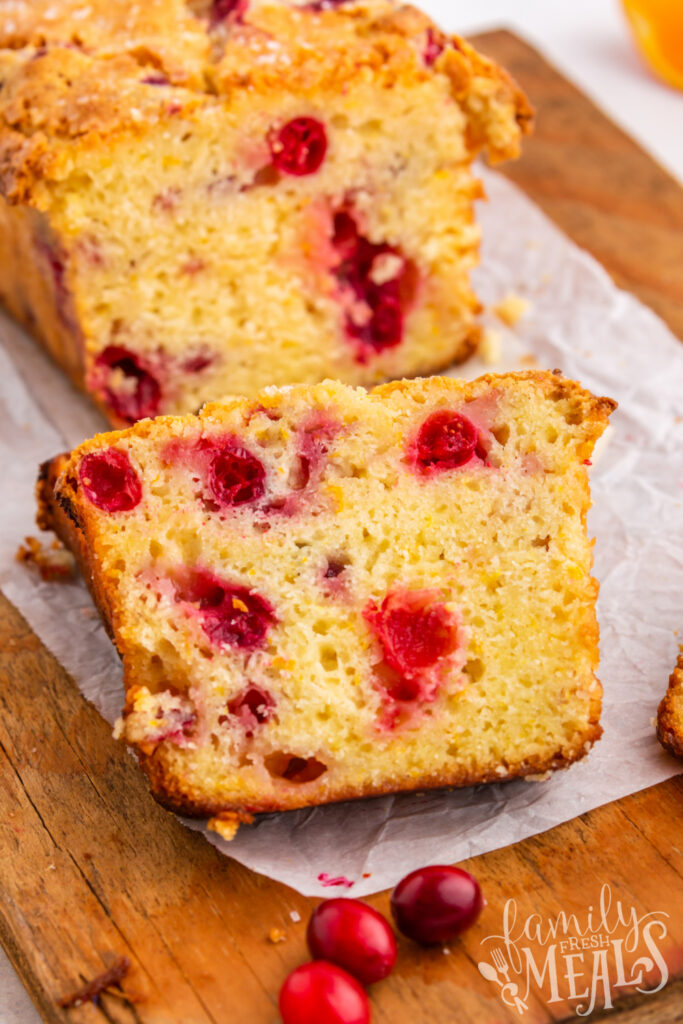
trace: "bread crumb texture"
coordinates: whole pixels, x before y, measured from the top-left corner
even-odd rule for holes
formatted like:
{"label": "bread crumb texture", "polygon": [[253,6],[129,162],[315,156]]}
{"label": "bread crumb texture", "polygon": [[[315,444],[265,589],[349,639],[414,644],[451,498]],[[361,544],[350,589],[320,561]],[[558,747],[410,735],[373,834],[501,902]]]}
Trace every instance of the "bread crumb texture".
{"label": "bread crumb texture", "polygon": [[463,382],[437,377],[382,386],[369,393],[333,382],[264,391],[254,399],[233,398],[205,407],[199,416],[164,417],[96,438],[46,467],[40,483],[42,525],[55,528],[76,553],[123,660],[126,704],[116,732],[136,749],[158,799],[185,814],[212,816],[211,827],[228,839],[251,814],[381,793],[539,775],[583,757],[600,734],[601,688],[595,676],[598,646],[591,544],[585,531],[590,489],[585,464],[615,405],[550,372],[524,372]]}
{"label": "bread crumb texture", "polygon": [[27,536],[16,552],[16,560],[29,568],[38,572],[42,580],[46,582],[70,582],[76,574],[76,565],[72,554],[57,539],[49,544],[45,544],[35,537]]}
{"label": "bread crumb texture", "polygon": [[677,664],[670,678],[668,689],[659,707],[656,724],[658,737],[663,747],[670,753],[683,759],[683,649],[678,657]]}
{"label": "bread crumb texture", "polygon": [[531,309],[532,305],[530,301],[522,296],[515,293],[510,292],[498,303],[492,307],[494,313],[506,326],[513,328],[525,314]]}
{"label": "bread crumb texture", "polygon": [[0,21],[0,296],[13,314],[37,336],[76,383],[90,393],[114,426],[161,413],[196,411],[204,401],[230,394],[252,395],[268,383],[316,382],[330,376],[355,385],[432,372],[466,357],[477,344],[477,301],[468,279],[478,259],[479,232],[472,205],[483,192],[469,165],[482,149],[493,162],[515,157],[532,118],[526,99],[506,73],[458,37],[446,37],[417,9],[380,0],[333,5],[189,0],[15,0]]}

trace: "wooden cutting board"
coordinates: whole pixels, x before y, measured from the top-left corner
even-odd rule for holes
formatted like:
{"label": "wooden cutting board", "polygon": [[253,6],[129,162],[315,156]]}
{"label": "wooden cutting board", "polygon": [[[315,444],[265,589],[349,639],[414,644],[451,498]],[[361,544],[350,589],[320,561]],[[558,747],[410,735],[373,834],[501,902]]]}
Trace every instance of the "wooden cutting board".
{"label": "wooden cutting board", "polygon": [[[276,1024],[278,990],[288,971],[305,960],[305,921],[315,903],[230,861],[154,803],[130,757],[112,739],[110,730],[7,600],[0,598],[0,844],[0,938],[46,1022],[145,1024]],[[521,1019],[530,1024],[579,1019],[565,997],[553,1002],[547,985],[534,984],[523,1016],[500,1000],[500,985],[479,975],[477,961],[493,957],[486,938],[500,933],[504,903],[516,899],[518,923],[536,913],[536,923],[575,913],[584,922],[589,905],[597,908],[603,886],[610,884],[613,898],[638,916],[668,912],[667,934],[657,939],[670,979],[659,995],[612,995],[616,1009],[604,1011],[621,1022],[683,1022],[683,775],[600,809],[539,836],[466,863],[480,880],[489,903],[475,928],[448,949],[423,950],[402,941],[396,974],[372,991],[374,1024],[493,1024]],[[504,31],[479,36],[476,45],[511,69],[538,109],[537,131],[520,162],[504,170],[581,246],[595,254],[619,283],[648,303],[683,337],[683,190],[590,102],[523,41]],[[131,967],[118,990],[78,1009],[60,1009],[58,1000],[126,956]],[[286,940],[275,944],[267,939],[272,928],[283,931]],[[603,1018],[604,994],[600,990],[593,1020]],[[386,913],[386,893],[369,901]]]}

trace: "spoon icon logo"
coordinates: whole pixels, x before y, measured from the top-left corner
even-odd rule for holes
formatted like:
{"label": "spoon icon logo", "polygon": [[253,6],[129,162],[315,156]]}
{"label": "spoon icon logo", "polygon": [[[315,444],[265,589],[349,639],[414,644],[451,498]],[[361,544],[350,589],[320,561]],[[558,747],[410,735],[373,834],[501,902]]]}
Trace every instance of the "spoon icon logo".
{"label": "spoon icon logo", "polygon": [[477,966],[480,973],[486,980],[496,983],[501,989],[501,998],[506,1005],[515,1007],[521,1016],[528,1007],[526,1003],[519,997],[519,989],[517,983],[510,980],[510,968],[501,949],[494,949],[491,954],[494,964],[484,961],[480,961]]}

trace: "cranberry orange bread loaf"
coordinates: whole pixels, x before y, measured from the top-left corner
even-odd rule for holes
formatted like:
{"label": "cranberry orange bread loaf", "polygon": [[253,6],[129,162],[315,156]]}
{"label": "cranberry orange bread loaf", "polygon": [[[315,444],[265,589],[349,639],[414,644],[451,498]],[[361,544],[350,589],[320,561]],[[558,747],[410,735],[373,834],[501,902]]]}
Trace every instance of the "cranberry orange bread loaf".
{"label": "cranberry orange bread loaf", "polygon": [[659,741],[670,753],[683,759],[683,652],[678,657],[677,664],[670,678],[668,690],[659,706],[657,720],[657,733]]}
{"label": "cranberry orange bread loaf", "polygon": [[432,371],[466,357],[475,345],[477,304],[467,277],[477,260],[479,230],[473,220],[473,201],[482,191],[469,166],[482,149],[495,161],[516,156],[531,115],[524,97],[506,74],[460,39],[446,37],[417,9],[380,0],[299,4],[254,0],[18,0],[0,8],[0,295],[13,314],[38,336],[77,384],[89,391],[116,427],[159,413],[196,411],[205,400],[228,394],[254,395],[261,386],[334,378],[360,384]]}
{"label": "cranberry orange bread loaf", "polygon": [[227,829],[249,814],[395,791],[476,783],[544,772],[582,758],[600,734],[601,688],[594,675],[598,646],[591,545],[585,532],[589,493],[586,464],[615,404],[551,373],[527,372],[465,382],[439,378],[384,385],[369,393],[336,383],[266,389],[253,400],[233,397],[189,417],[148,419],[123,432],[101,435],[47,465],[40,482],[41,526],[54,528],[76,553],[123,660],[127,703],[117,731],[137,750],[158,799],[186,814],[218,816]]}

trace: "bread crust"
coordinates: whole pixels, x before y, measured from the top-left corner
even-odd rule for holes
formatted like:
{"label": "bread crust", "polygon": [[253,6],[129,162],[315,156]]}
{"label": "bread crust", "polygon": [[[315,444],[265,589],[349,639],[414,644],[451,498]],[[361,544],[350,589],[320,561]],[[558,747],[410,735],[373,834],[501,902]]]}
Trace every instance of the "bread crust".
{"label": "bread crust", "polygon": [[[177,116],[198,123],[207,109],[231,104],[238,93],[294,92],[307,96],[336,92],[371,77],[383,88],[416,83],[437,72],[449,76],[453,97],[462,105],[470,120],[469,144],[473,153],[485,147],[494,161],[517,157],[522,136],[530,131],[534,113],[523,91],[501,67],[481,55],[461,37],[447,37],[418,9],[381,0],[353,3],[318,14],[275,2],[252,3],[244,24],[217,26],[208,13],[193,15],[180,0],[147,0],[146,4],[94,0],[91,19],[75,18],[74,0],[26,0],[22,12],[0,28],[0,66],[4,78],[0,94],[0,193],[11,203],[28,203],[44,210],[48,201],[48,182],[63,179],[78,166],[78,153],[94,148],[102,151],[124,136],[138,137]],[[420,58],[428,32],[438,45],[450,44],[428,68]],[[154,72],[171,85],[172,91],[151,89],[144,79]]]}
{"label": "bread crust", "polygon": [[522,778],[544,781],[546,773],[566,768],[584,757],[601,737],[603,730],[599,723],[600,701],[592,710],[590,725],[575,743],[546,757],[534,757],[502,765],[493,765],[477,771],[435,772],[412,779],[408,785],[403,777],[381,785],[370,781],[347,788],[335,787],[334,792],[306,796],[306,784],[301,784],[276,798],[255,803],[251,801],[248,806],[228,805],[223,801],[207,801],[201,793],[191,788],[184,788],[165,762],[163,754],[159,747],[152,756],[137,752],[139,763],[147,776],[153,796],[161,805],[174,812],[190,818],[220,817],[224,815],[249,822],[254,814],[297,809],[364,798],[377,797],[400,793],[439,789],[450,790],[480,784],[506,782]]}
{"label": "bread crust", "polygon": [[683,651],[678,657],[676,666],[670,677],[668,689],[658,708],[657,723],[657,735],[660,742],[665,749],[674,756],[683,759]]}
{"label": "bread crust", "polygon": [[[600,737],[601,688],[597,685],[590,694],[586,728],[570,737],[557,749],[544,755],[478,765],[476,770],[462,767],[449,771],[438,770],[407,780],[403,777],[385,779],[380,783],[369,778],[349,787],[330,782],[325,790],[298,783],[260,801],[249,800],[247,804],[209,798],[180,775],[163,743],[150,751],[136,750],[138,759],[149,780],[154,797],[166,807],[189,817],[216,816],[229,826],[231,821],[248,820],[252,814],[280,810],[291,810],[307,806],[406,791],[459,787],[537,775],[563,768],[582,758]],[[127,650],[126,642],[122,639],[112,598],[115,588],[98,570],[97,542],[92,528],[94,516],[87,501],[82,501],[76,470],[80,457],[105,445],[113,445],[133,434],[140,437],[179,422],[178,418],[165,417],[114,433],[98,435],[71,455],[63,454],[43,465],[37,488],[40,528],[54,530],[75,555],[107,629],[123,658],[126,693],[132,698],[133,688],[144,681],[136,678],[134,652]],[[445,395],[460,399],[474,397],[495,385],[502,386],[513,381],[531,383],[550,399],[569,403],[569,413],[581,423],[585,449],[587,458],[616,403],[608,398],[592,396],[576,383],[545,371],[527,371],[522,373],[499,375],[488,374],[472,382],[442,378],[439,383]],[[411,392],[419,403],[422,391],[434,387],[434,379],[414,382],[399,381],[379,386],[369,396],[381,402],[393,392]],[[204,407],[199,419],[209,421],[226,407],[243,411],[246,416],[254,407],[254,400],[235,398]],[[598,633],[595,621],[586,639],[595,669],[598,658]],[[262,393],[257,404],[264,409],[279,402],[280,389]],[[683,696],[683,673],[679,672],[679,682]],[[598,584],[593,580],[596,598]]]}

